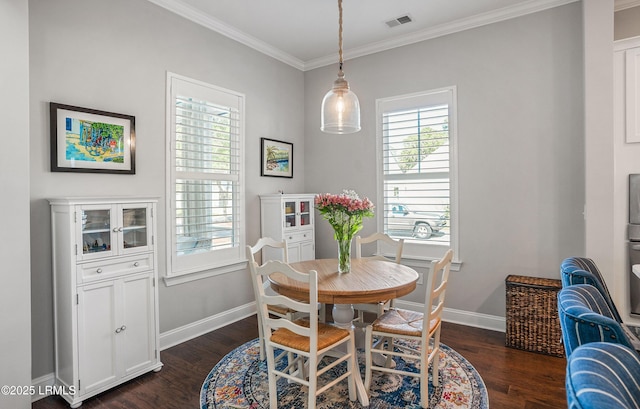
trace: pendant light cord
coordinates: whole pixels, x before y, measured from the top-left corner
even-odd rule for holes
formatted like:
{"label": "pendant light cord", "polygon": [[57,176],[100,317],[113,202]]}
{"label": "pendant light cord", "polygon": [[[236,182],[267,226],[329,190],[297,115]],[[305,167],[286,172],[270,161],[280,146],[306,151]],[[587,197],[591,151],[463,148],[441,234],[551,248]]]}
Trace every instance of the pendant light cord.
{"label": "pendant light cord", "polygon": [[339,67],[340,71],[342,71],[343,65],[343,51],[342,47],[343,39],[343,32],[342,34],[343,28],[342,29],[343,21],[343,15],[342,0],[338,0],[339,14]]}
{"label": "pendant light cord", "polygon": [[322,102],[321,111],[321,124],[320,128],[322,132],[338,134],[350,134],[361,130],[360,121],[360,106],[357,96],[351,92],[343,71],[343,13],[342,0],[338,0],[339,18],[339,69],[337,78],[333,83],[333,87],[325,95]]}

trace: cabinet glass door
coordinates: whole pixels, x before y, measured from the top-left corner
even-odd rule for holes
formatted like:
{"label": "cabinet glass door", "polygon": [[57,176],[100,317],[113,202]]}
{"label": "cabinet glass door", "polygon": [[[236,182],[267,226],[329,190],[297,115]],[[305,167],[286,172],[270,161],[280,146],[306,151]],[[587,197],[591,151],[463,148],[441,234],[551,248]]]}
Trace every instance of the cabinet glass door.
{"label": "cabinet glass door", "polygon": [[120,211],[121,213],[120,226],[117,231],[122,234],[121,239],[122,253],[133,253],[148,250],[150,243],[150,229],[149,225],[150,215],[150,208],[145,205],[123,205]]}
{"label": "cabinet glass door", "polygon": [[304,200],[300,202],[300,224],[301,226],[305,225],[309,225],[312,223],[311,212],[311,205],[310,201]]}
{"label": "cabinet glass door", "polygon": [[123,245],[125,249],[138,247],[147,246],[147,208],[132,208],[134,209],[125,208],[123,211]]}
{"label": "cabinet glass door", "polygon": [[90,255],[100,253],[111,251],[112,246],[111,223],[111,207],[107,208],[94,209],[84,208],[81,211],[81,220],[82,254],[83,258]]}
{"label": "cabinet glass door", "polygon": [[286,201],[285,204],[284,208],[285,214],[285,228],[295,227],[297,226],[296,215],[296,202],[294,201]]}

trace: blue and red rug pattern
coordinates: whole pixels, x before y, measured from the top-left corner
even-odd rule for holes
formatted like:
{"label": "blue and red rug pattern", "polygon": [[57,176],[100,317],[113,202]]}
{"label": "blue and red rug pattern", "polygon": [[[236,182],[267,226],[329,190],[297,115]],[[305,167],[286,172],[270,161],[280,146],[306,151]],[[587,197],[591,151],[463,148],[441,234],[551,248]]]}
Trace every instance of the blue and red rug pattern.
{"label": "blue and red rug pattern", "polygon": [[[200,395],[200,409],[269,409],[267,367],[266,360],[259,361],[259,340],[255,339],[237,348],[224,357],[210,372],[203,383]],[[487,391],[482,378],[471,364],[454,350],[441,343],[440,352],[439,385],[433,388],[430,369],[429,373],[429,409],[489,409]],[[374,372],[370,392],[370,409],[419,409],[419,385],[418,378]],[[363,409],[358,401],[353,402],[348,399],[347,383],[346,380],[317,397],[317,409]],[[304,409],[306,405],[306,388],[294,383],[288,383],[286,379],[278,379],[278,409]],[[415,364],[395,358],[397,368],[415,368]],[[361,373],[364,373],[364,359],[360,356]],[[325,376],[336,376],[329,371]]]}

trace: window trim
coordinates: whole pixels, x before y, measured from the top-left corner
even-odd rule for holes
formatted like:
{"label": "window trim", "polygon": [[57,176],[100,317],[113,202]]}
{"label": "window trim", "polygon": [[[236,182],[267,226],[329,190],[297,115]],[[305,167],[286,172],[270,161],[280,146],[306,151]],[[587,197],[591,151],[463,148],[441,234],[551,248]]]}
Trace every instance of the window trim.
{"label": "window trim", "polygon": [[[450,242],[449,246],[427,243],[404,243],[403,260],[411,262],[429,261],[441,258],[449,247],[453,249],[455,270],[459,269],[461,262],[459,243],[459,200],[458,187],[459,183],[458,162],[458,134],[457,111],[457,87],[453,85],[436,89],[376,99],[376,167],[377,185],[376,205],[377,209],[384,209],[384,163],[383,132],[383,116],[385,112],[385,106],[399,101],[442,93],[448,94],[447,98],[450,105],[449,110],[449,141],[450,207]],[[377,219],[377,231],[384,231],[384,218],[382,214]],[[378,253],[382,249],[378,248]]]}
{"label": "window trim", "polygon": [[[165,136],[165,192],[166,196],[165,205],[166,226],[165,237],[166,252],[165,261],[166,270],[163,278],[166,285],[169,286],[246,269],[246,259],[244,250],[246,242],[245,169],[245,106],[246,98],[244,94],[167,71],[166,80]],[[186,82],[238,97],[239,103],[240,118],[238,122],[239,169],[238,182],[240,187],[237,198],[240,202],[238,227],[239,231],[239,242],[236,255],[232,258],[219,262],[208,262],[173,272],[173,251],[175,240],[175,198],[174,189],[176,168],[172,158],[175,132],[173,128],[173,104],[172,85],[176,80]]]}

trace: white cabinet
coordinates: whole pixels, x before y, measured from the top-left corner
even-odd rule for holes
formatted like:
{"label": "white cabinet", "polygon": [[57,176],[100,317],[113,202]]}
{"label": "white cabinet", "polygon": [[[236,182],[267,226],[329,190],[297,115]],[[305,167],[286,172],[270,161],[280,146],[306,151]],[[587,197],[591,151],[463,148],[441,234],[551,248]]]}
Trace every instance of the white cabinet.
{"label": "white cabinet", "polygon": [[75,391],[75,395],[62,395],[74,407],[78,407],[88,398],[142,374],[162,367],[159,355],[157,292],[157,257],[154,238],[156,205],[156,199],[89,199],[64,198],[51,200],[54,289],[55,342],[55,368],[56,384]]}
{"label": "white cabinet", "polygon": [[640,46],[626,50],[625,55],[626,62],[625,67],[625,79],[626,83],[625,90],[626,98],[625,102],[626,108],[626,142],[640,142]]}
{"label": "white cabinet", "polygon": [[[295,262],[315,259],[314,194],[276,194],[272,195],[261,195],[261,237],[270,237],[279,241],[286,239],[289,262]],[[265,248],[263,252],[263,261],[282,258],[277,250]]]}
{"label": "white cabinet", "polygon": [[627,39],[616,41],[614,45],[614,114],[616,118],[616,125],[614,130],[619,129],[624,133],[624,140],[628,143],[640,143],[640,37],[635,37]]}

